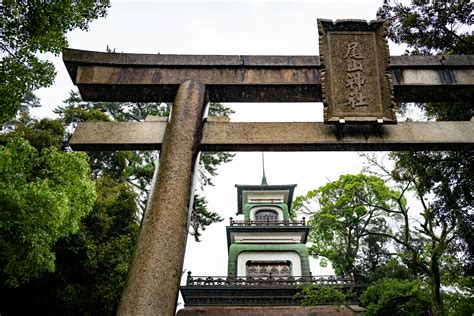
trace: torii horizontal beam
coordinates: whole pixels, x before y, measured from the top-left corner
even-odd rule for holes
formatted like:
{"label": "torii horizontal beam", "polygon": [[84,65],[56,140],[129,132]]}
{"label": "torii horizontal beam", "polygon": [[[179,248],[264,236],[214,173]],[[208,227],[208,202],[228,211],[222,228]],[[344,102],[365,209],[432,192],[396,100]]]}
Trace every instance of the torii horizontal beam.
{"label": "torii horizontal beam", "polygon": [[[383,126],[378,133],[374,132],[373,127],[351,126],[345,127],[343,137],[338,137],[336,127],[317,122],[273,122],[269,123],[225,122],[213,119],[209,119],[204,125],[200,150],[205,151],[376,151],[403,150],[474,150],[474,122],[401,122],[396,125]],[[146,121],[144,122],[85,122],[78,125],[69,143],[74,150],[160,150],[167,125],[167,121]]]}
{"label": "torii horizontal beam", "polygon": [[[64,49],[63,59],[73,82],[77,85],[84,100],[91,101],[146,102],[172,102],[180,84],[187,80],[194,80],[206,85],[210,100],[214,102],[321,102],[320,56],[264,56],[218,55],[174,55],[106,53],[69,49]],[[453,55],[449,56],[391,56],[390,67],[393,82],[395,101],[402,102],[471,101],[474,97],[474,55]]]}

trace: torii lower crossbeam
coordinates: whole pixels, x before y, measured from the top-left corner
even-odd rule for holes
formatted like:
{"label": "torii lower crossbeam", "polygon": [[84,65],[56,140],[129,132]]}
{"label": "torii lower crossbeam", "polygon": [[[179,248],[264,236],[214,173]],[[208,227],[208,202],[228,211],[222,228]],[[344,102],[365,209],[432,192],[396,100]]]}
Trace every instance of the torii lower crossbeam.
{"label": "torii lower crossbeam", "polygon": [[[237,123],[217,121],[211,118],[204,123],[203,136],[199,147],[201,151],[356,151],[439,150],[474,150],[474,122],[402,122],[395,125],[382,126],[377,132],[374,127],[348,126],[343,129],[344,135],[338,135],[335,126],[314,122],[271,122],[259,123],[235,122]],[[96,151],[101,150],[160,150],[168,123],[164,121],[146,121],[144,122],[85,122],[78,125],[69,143],[74,150]]]}

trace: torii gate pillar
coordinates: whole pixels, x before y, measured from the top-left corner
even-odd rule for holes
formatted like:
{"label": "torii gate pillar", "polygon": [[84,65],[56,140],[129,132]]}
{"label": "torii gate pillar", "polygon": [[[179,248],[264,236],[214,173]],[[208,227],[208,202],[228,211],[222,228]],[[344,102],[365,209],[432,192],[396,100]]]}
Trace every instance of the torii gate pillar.
{"label": "torii gate pillar", "polygon": [[192,206],[193,190],[193,177],[198,155],[203,125],[203,116],[208,99],[204,85],[192,80],[181,83],[173,105],[170,120],[167,126],[160,154],[158,171],[159,175],[152,184],[151,192],[128,274],[117,315],[174,315],[175,311],[189,225],[190,210]]}

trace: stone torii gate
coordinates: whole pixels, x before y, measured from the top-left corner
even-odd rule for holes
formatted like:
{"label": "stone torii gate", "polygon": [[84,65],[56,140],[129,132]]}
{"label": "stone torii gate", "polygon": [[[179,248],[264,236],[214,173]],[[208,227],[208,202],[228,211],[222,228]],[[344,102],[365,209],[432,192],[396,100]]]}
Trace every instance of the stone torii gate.
{"label": "stone torii gate", "polygon": [[[216,56],[102,53],[68,49],[63,50],[63,59],[73,82],[77,85],[84,101],[174,102],[169,122],[161,120],[147,120],[143,122],[88,122],[79,124],[70,142],[73,150],[161,150],[157,179],[152,185],[149,200],[118,311],[118,315],[171,315],[175,312],[191,209],[193,176],[199,151],[296,151],[463,150],[474,150],[474,122],[405,122],[396,124],[392,102],[471,101],[474,93],[474,56],[389,56],[382,22],[343,21],[337,22],[318,20],[321,58],[317,56]],[[325,102],[325,122],[235,123],[203,117],[208,100],[218,102]]]}

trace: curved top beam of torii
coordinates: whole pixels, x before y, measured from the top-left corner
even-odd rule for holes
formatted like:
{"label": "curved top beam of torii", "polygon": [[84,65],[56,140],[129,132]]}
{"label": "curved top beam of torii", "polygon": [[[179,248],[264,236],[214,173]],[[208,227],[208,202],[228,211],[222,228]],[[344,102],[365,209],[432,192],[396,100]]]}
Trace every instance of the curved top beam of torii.
{"label": "curved top beam of torii", "polygon": [[[321,66],[319,56],[259,56],[237,55],[177,55],[110,53],[65,49],[63,53],[63,59],[73,83],[77,85],[84,100],[91,101],[168,102],[173,101],[180,84],[186,80],[194,80],[205,84],[212,102],[321,102]],[[474,98],[474,55],[452,55],[450,56],[391,56],[389,66],[393,81],[395,101],[402,102],[468,101]]]}

